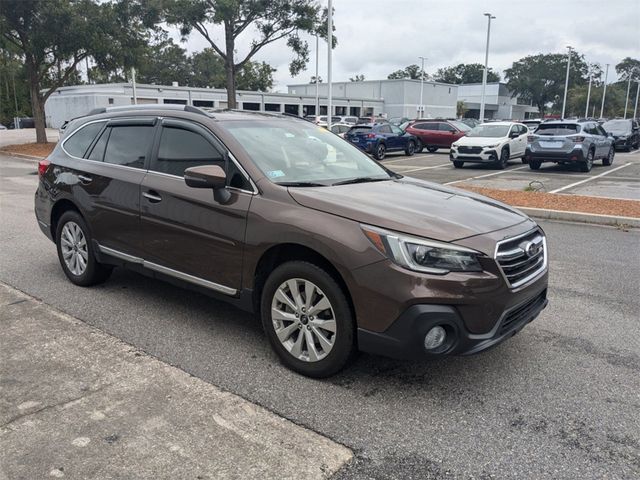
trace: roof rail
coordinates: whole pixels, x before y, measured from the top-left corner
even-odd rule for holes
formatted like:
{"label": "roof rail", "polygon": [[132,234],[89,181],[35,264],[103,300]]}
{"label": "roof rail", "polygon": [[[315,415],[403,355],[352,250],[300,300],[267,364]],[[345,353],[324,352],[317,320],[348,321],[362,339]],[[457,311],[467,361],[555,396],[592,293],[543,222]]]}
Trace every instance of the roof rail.
{"label": "roof rail", "polygon": [[92,110],[87,114],[88,116],[101,114],[110,112],[114,112],[136,110],[169,110],[182,111],[199,114],[207,116],[211,116],[200,108],[190,105],[166,104],[143,104],[141,105],[128,105],[108,107],[100,107]]}

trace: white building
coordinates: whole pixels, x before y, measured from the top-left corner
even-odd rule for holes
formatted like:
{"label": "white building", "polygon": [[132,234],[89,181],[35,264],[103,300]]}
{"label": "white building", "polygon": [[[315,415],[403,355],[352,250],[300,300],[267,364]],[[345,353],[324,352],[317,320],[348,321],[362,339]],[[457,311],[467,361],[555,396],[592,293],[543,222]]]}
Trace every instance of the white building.
{"label": "white building", "polygon": [[[485,91],[485,118],[490,119],[508,119],[521,120],[527,118],[539,116],[539,111],[537,107],[533,106],[529,103],[520,101],[516,95],[514,98],[504,82],[497,82],[495,83],[487,83]],[[479,118],[479,113],[482,94],[482,83],[475,83],[473,84],[463,84],[458,86],[458,100],[463,101],[467,110],[465,117]]]}

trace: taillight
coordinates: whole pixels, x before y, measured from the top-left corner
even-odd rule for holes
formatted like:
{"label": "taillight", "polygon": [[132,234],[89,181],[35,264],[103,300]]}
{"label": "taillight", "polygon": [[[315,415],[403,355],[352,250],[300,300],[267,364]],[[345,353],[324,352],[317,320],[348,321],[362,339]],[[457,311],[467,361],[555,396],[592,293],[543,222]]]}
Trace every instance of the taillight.
{"label": "taillight", "polygon": [[42,178],[46,172],[50,164],[50,162],[48,159],[44,159],[38,162],[38,175],[41,179]]}
{"label": "taillight", "polygon": [[527,139],[528,143],[530,143],[534,142],[537,137],[534,135],[528,135]]}
{"label": "taillight", "polygon": [[575,137],[571,137],[574,143],[582,143],[585,139],[585,137],[583,136],[573,136]]}
{"label": "taillight", "polygon": [[370,133],[366,135],[366,139],[367,138],[371,139],[376,138],[376,134],[372,133]]}

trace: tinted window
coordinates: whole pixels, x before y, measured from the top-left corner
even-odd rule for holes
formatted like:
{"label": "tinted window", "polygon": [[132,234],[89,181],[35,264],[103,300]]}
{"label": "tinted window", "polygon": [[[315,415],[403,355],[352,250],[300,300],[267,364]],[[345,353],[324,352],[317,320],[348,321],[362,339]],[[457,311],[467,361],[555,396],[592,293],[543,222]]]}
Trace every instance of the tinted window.
{"label": "tinted window", "polygon": [[402,135],[403,133],[403,132],[399,127],[392,125],[390,127],[392,131],[392,133],[399,135]]}
{"label": "tinted window", "polygon": [[438,123],[433,122],[431,123],[423,123],[415,125],[414,124],[414,128],[421,130],[427,130],[431,131],[434,130],[438,130]]}
{"label": "tinted window", "polygon": [[392,133],[391,127],[388,125],[382,125],[379,129],[378,131],[381,133]]}
{"label": "tinted window", "polygon": [[547,135],[551,136],[556,135],[571,135],[579,132],[580,128],[579,124],[557,124],[543,123],[538,126],[535,133],[539,135]]}
{"label": "tinted window", "polygon": [[91,160],[99,161],[103,161],[105,149],[107,142],[109,137],[110,129],[105,129],[100,136],[100,137],[93,147],[90,154],[87,158]]}
{"label": "tinted window", "polygon": [[[186,168],[204,165],[218,165],[225,170],[225,160],[223,154],[203,136],[193,131],[172,127],[163,127],[157,158],[152,161],[151,170],[183,177]],[[231,160],[228,164],[227,178],[227,184],[233,187],[250,190],[251,186],[245,177]]]}
{"label": "tinted window", "polygon": [[104,122],[99,122],[97,123],[93,123],[80,128],[64,143],[64,149],[71,155],[76,157],[83,158],[88,148],[91,144],[100,130],[104,127]]}
{"label": "tinted window", "polygon": [[603,136],[607,137],[607,133],[605,130],[601,125],[597,125],[596,128],[597,134]]}
{"label": "tinted window", "polygon": [[456,131],[456,129],[450,125],[446,123],[439,123],[439,130],[442,131],[450,132],[452,131]]}
{"label": "tinted window", "polygon": [[143,167],[147,151],[154,131],[154,127],[149,125],[131,125],[129,126],[119,126],[111,127],[111,131],[105,153],[104,161],[108,163],[139,168]]}

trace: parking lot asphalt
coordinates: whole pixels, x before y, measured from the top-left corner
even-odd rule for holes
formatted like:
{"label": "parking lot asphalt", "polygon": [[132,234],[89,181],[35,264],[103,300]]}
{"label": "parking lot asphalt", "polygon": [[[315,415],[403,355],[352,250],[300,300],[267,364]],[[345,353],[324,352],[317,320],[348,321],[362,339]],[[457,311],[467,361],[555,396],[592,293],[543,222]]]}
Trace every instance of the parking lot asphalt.
{"label": "parking lot asphalt", "polygon": [[[508,342],[478,356],[454,358],[433,362],[401,362],[363,354],[344,372],[323,382],[302,377],[282,367],[268,346],[258,320],[224,303],[119,268],[105,285],[86,289],[68,283],[58,264],[54,245],[39,232],[33,213],[33,194],[37,180],[31,164],[0,156],[0,280],[129,343],[162,360],[223,389],[228,390],[353,449],[357,459],[338,474],[338,478],[556,478],[612,478],[637,479],[640,475],[640,338],[637,334],[640,305],[639,231],[542,221],[550,246],[550,305],[539,318]],[[421,171],[435,173],[443,182],[497,172],[481,168],[454,170],[439,167]],[[420,158],[389,157],[390,164],[416,165]],[[449,161],[445,154],[424,159],[428,166]],[[622,164],[620,154],[614,166]]]}
{"label": "parking lot asphalt", "polygon": [[482,187],[521,191],[529,186],[547,192],[597,196],[624,199],[640,200],[640,150],[629,152],[617,152],[612,166],[604,167],[600,161],[596,161],[591,172],[583,173],[576,168],[548,163],[543,165],[539,171],[533,171],[519,159],[512,160],[506,170],[498,170],[490,165],[474,164],[467,164],[461,169],[454,169],[448,157],[448,149],[443,149],[433,153],[421,153],[408,158],[402,154],[390,154],[381,162],[388,168],[401,174],[441,183],[454,185],[461,183]]}

